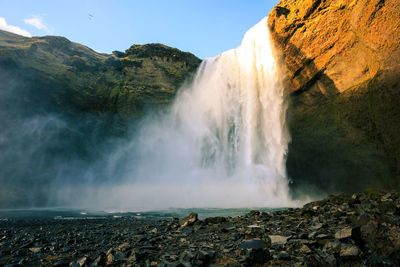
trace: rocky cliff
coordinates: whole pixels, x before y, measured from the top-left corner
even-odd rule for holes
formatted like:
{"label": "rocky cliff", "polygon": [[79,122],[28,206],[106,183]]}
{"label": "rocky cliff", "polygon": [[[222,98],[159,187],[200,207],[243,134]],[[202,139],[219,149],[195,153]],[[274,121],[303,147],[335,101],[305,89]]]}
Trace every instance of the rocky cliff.
{"label": "rocky cliff", "polygon": [[398,187],[400,180],[400,33],[400,2],[395,0],[299,0],[283,0],[270,12],[268,23],[286,76],[285,83],[291,94],[291,105],[288,116],[292,140],[289,150],[287,165],[288,173],[293,180],[293,188],[302,191],[307,188],[324,192],[361,190],[366,187]]}

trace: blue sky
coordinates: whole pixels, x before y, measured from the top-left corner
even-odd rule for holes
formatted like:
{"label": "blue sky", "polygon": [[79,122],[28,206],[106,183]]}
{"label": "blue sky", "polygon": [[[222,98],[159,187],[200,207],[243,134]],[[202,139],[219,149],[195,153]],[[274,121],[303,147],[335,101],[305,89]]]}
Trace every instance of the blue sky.
{"label": "blue sky", "polygon": [[66,1],[44,0],[0,0],[0,28],[26,35],[36,36],[51,35],[65,36],[72,41],[83,44],[101,52],[110,53],[115,50],[124,51],[133,44],[141,44],[159,42],[186,51],[191,52],[201,58],[212,57],[224,51],[238,46],[245,32],[264,17],[268,15],[269,11],[277,4],[278,0],[150,0],[121,0],[117,1],[105,0],[70,0]]}

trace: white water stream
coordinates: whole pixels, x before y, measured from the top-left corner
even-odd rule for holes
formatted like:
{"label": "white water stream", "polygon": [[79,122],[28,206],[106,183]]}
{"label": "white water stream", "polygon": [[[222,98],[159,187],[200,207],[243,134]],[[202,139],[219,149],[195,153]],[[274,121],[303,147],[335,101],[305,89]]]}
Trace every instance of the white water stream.
{"label": "white water stream", "polygon": [[276,63],[270,41],[266,17],[246,33],[239,47],[203,61],[192,83],[182,87],[170,111],[162,116],[148,119],[141,128],[140,132],[125,149],[134,149],[137,155],[135,167],[130,174],[132,182],[111,188],[105,188],[103,192],[111,193],[112,197],[107,200],[115,206],[133,209],[160,209],[172,207],[230,207],[281,207],[294,205],[288,195],[288,182],[286,178],[285,161],[289,138],[286,127],[285,118],[286,107],[284,90],[279,81]]}

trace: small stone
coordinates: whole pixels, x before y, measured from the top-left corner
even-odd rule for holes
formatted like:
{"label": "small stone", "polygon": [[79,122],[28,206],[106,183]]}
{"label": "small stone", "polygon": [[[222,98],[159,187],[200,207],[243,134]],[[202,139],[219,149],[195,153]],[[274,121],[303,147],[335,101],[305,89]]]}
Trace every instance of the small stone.
{"label": "small stone", "polygon": [[110,248],[106,253],[106,255],[108,255],[112,253],[113,249],[114,248]]}
{"label": "small stone", "polygon": [[316,237],[316,239],[328,239],[330,236],[326,234],[318,234]]}
{"label": "small stone", "polygon": [[256,210],[253,210],[251,211],[247,214],[249,218],[250,217],[259,216],[260,214],[260,212]]}
{"label": "small stone", "polygon": [[308,254],[312,252],[312,251],[308,246],[303,244],[300,248],[299,251],[300,253],[304,254]]}
{"label": "small stone", "polygon": [[41,252],[42,248],[43,247],[32,247],[34,248],[29,248],[29,250],[33,253],[37,253]]}
{"label": "small stone", "polygon": [[322,246],[326,244],[329,241],[330,237],[329,235],[324,234],[320,234],[316,236],[316,237],[318,244],[322,245]]}
{"label": "small stone", "polygon": [[250,240],[244,240],[240,246],[240,248],[245,249],[251,249],[266,248],[267,246],[265,242],[259,239],[254,239]]}
{"label": "small stone", "polygon": [[263,233],[266,231],[258,225],[249,225],[251,226],[247,226],[245,233],[247,239],[254,238],[262,237]]}
{"label": "small stone", "polygon": [[391,193],[386,193],[381,199],[382,203],[383,202],[387,201],[392,200],[391,197]]}
{"label": "small stone", "polygon": [[123,243],[117,247],[117,249],[123,252],[124,252],[130,248],[130,247],[129,243],[125,242]]}
{"label": "small stone", "polygon": [[281,260],[285,260],[290,258],[290,256],[286,251],[283,251],[279,252],[279,253],[277,258]]}
{"label": "small stone", "polygon": [[335,238],[338,239],[343,239],[350,238],[352,235],[352,228],[350,227],[346,227],[342,229],[341,229],[335,233]]}
{"label": "small stone", "polygon": [[83,257],[79,259],[75,262],[80,266],[80,267],[84,265],[85,265],[85,264],[87,261],[87,257]]}
{"label": "small stone", "polygon": [[340,257],[345,258],[343,259],[353,258],[357,257],[360,253],[360,249],[355,245],[349,244],[342,244],[341,247],[340,253]]}
{"label": "small stone", "polygon": [[107,260],[106,264],[108,265],[112,263],[113,263],[114,259],[114,257],[110,252],[107,256]]}
{"label": "small stone", "polygon": [[137,254],[135,250],[133,248],[127,255],[127,259],[125,259],[129,262],[136,261],[137,259]]}
{"label": "small stone", "polygon": [[325,245],[323,250],[325,251],[329,251],[333,253],[339,253],[341,248],[341,242],[340,244],[339,240],[334,240],[327,242]]}
{"label": "small stone", "polygon": [[317,234],[317,231],[312,231],[314,232],[309,233],[307,237],[309,238],[307,239],[314,239]]}
{"label": "small stone", "polygon": [[311,227],[312,230],[317,230],[323,227],[323,224],[322,223],[318,223],[316,224],[315,224],[312,226]]}
{"label": "small stone", "polygon": [[269,235],[269,237],[271,240],[271,245],[274,246],[285,245],[287,242],[288,237],[277,235]]}
{"label": "small stone", "polygon": [[92,263],[91,266],[101,266],[105,264],[105,262],[106,264],[105,259],[103,255],[104,255],[103,253],[95,259]]}
{"label": "small stone", "polygon": [[327,255],[324,259],[324,260],[327,264],[329,266],[337,266],[337,261],[334,255],[328,254],[330,255]]}

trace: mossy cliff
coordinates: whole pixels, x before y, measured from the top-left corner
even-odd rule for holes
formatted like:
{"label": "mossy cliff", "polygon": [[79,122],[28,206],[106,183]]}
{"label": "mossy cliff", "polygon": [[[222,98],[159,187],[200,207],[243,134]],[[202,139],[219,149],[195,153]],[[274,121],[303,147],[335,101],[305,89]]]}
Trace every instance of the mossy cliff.
{"label": "mossy cliff", "polygon": [[400,182],[400,2],[392,0],[298,0],[283,0],[270,12],[268,22],[278,55],[282,62],[282,71],[285,75],[285,84],[290,93],[291,99],[288,118],[292,141],[289,147],[287,166],[288,174],[292,181],[294,195],[304,191],[325,193],[336,191],[349,191],[360,190],[369,187],[399,188]]}
{"label": "mossy cliff", "polygon": [[130,165],[121,163],[117,166],[109,166],[110,154],[115,153],[116,143],[126,143],[129,136],[134,133],[137,122],[147,109],[163,112],[162,108],[171,102],[179,86],[196,70],[200,60],[193,55],[160,44],[134,45],[125,52],[115,52],[111,55],[98,53],[86,47],[63,38],[56,36],[28,38],[0,31],[0,121],[3,127],[0,133],[0,208],[55,205],[49,187],[57,184],[59,189],[63,184],[72,185],[77,182],[82,186],[89,184],[93,181],[100,183],[110,180],[117,181],[121,175],[110,175],[109,172],[120,174]]}
{"label": "mossy cliff", "polygon": [[84,46],[70,41],[63,37],[52,36],[28,38],[9,33],[4,31],[0,31],[0,73],[6,73],[8,80],[13,79],[27,84],[30,88],[31,95],[27,96],[27,101],[34,99],[49,98],[54,103],[68,110],[101,113],[107,112],[122,113],[129,115],[139,115],[147,106],[162,105],[170,102],[179,86],[199,65],[200,59],[191,54],[160,44],[134,45],[124,52],[115,51],[110,55],[96,52]]}

